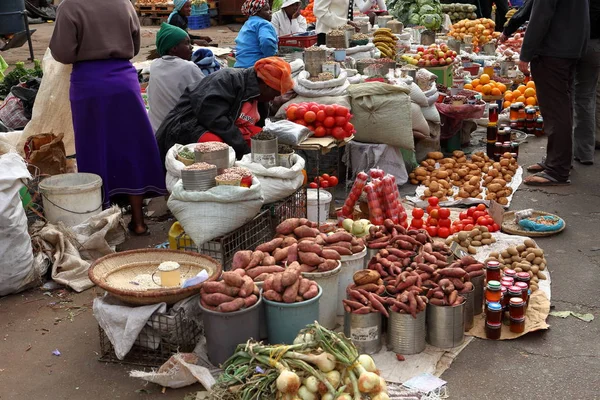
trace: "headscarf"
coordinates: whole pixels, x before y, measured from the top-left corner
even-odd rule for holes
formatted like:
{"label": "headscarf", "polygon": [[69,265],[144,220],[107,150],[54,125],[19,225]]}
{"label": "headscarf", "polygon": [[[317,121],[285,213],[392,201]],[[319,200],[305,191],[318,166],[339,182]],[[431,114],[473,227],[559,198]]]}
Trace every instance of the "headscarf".
{"label": "headscarf", "polygon": [[176,26],[166,23],[162,23],[159,32],[157,33],[156,40],[157,51],[161,57],[168,54],[169,50],[178,45],[182,41],[188,37],[188,33],[182,29]]}
{"label": "headscarf", "polygon": [[260,60],[255,63],[254,68],[259,78],[264,81],[267,85],[283,94],[287,92],[293,88],[293,82],[291,78],[291,68],[289,63],[278,57],[268,57]]}
{"label": "headscarf", "polygon": [[243,15],[252,16],[256,15],[264,6],[268,4],[268,0],[246,0],[243,4],[241,10],[241,11]]}
{"label": "headscarf", "polygon": [[192,60],[201,70],[205,76],[207,76],[214,72],[218,71],[221,68],[219,64],[216,60],[211,50],[207,49],[200,48],[193,53]]}
{"label": "headscarf", "polygon": [[174,6],[174,8],[172,12],[169,16],[167,22],[168,23],[170,22],[173,16],[179,13],[179,12],[183,7],[189,0],[173,0]]}

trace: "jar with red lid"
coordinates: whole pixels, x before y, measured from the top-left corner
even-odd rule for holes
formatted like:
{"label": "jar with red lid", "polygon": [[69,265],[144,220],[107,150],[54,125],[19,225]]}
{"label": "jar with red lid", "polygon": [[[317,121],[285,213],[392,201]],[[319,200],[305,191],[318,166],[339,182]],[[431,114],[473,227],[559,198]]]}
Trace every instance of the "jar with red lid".
{"label": "jar with red lid", "polygon": [[488,282],[492,281],[496,281],[500,282],[501,278],[501,274],[500,265],[498,261],[491,260],[486,263],[486,281]]}
{"label": "jar with red lid", "polygon": [[493,323],[501,323],[502,321],[503,316],[503,312],[501,304],[496,302],[486,303],[486,322]]}
{"label": "jar with red lid", "polygon": [[507,311],[508,309],[509,298],[508,293],[508,289],[505,287],[501,287],[501,298],[500,302],[504,310]]}
{"label": "jar with red lid", "polygon": [[506,282],[507,286],[513,286],[514,284],[514,278],[504,276],[506,277],[502,277],[501,282],[501,284],[504,286]]}
{"label": "jar with red lid", "polygon": [[522,298],[524,302],[528,303],[529,298],[528,291],[528,287],[526,283],[522,282],[516,282],[513,284],[521,289],[521,298]]}
{"label": "jar with red lid", "polygon": [[514,278],[516,275],[516,271],[512,269],[507,269],[509,268],[505,269],[504,270],[503,272],[505,277],[510,277]]}
{"label": "jar with red lid", "polygon": [[497,281],[491,280],[493,281],[488,281],[485,293],[485,297],[488,302],[500,302],[502,293],[501,290],[501,285],[499,281]]}
{"label": "jar with red lid", "polygon": [[523,333],[525,329],[525,318],[516,319],[512,318],[510,318],[510,331],[514,333]]}
{"label": "jar with red lid", "polygon": [[522,289],[519,287],[514,285],[507,288],[508,292],[508,295],[509,299],[515,298],[519,298],[522,299]]}
{"label": "jar with red lid", "polygon": [[528,272],[519,272],[516,274],[515,281],[516,282],[523,282],[527,284],[527,285],[529,289],[530,280],[530,276]]}
{"label": "jar with red lid", "polygon": [[511,122],[519,119],[519,103],[514,103],[510,105],[509,117]]}
{"label": "jar with red lid", "polygon": [[509,312],[510,318],[514,319],[518,319],[526,317],[525,316],[525,302],[519,297],[520,298],[514,297],[516,298],[511,298],[509,304]]}
{"label": "jar with red lid", "polygon": [[496,142],[495,144],[494,155],[494,159],[495,161],[499,161],[503,153],[503,151],[502,142]]}
{"label": "jar with red lid", "polygon": [[493,324],[488,322],[486,322],[485,332],[486,334],[486,338],[488,339],[495,340],[499,340],[501,336],[501,332],[502,324],[500,323]]}
{"label": "jar with red lid", "polygon": [[490,123],[493,124],[497,124],[498,120],[499,112],[498,104],[489,104],[488,118]]}

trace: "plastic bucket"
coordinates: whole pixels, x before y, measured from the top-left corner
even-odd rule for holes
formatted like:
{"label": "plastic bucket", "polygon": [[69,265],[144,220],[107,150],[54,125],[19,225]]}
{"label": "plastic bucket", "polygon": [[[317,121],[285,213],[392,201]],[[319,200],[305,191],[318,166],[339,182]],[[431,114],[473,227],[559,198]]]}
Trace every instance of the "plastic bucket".
{"label": "plastic bucket", "polygon": [[[317,222],[320,224],[325,223],[328,217],[329,211],[329,207],[332,200],[332,195],[324,189],[307,189],[307,218],[311,221]],[[319,198],[317,198],[317,190],[319,190]]]}
{"label": "plastic bucket", "polygon": [[274,344],[292,344],[301,329],[305,328],[306,325],[313,323],[319,319],[319,301],[322,294],[322,290],[319,286],[319,292],[317,296],[309,300],[296,303],[280,303],[264,299],[269,343]]}
{"label": "plastic bucket", "polygon": [[464,323],[465,327],[464,328],[465,332],[467,332],[473,328],[474,324],[474,289],[467,293],[462,295],[466,299],[464,309]]}
{"label": "plastic bucket", "polygon": [[376,313],[360,314],[344,313],[344,334],[347,338],[351,339],[360,354],[374,354],[380,351],[382,347],[382,313]]}
{"label": "plastic bucket", "polygon": [[483,312],[484,296],[484,280],[485,276],[481,275],[470,279],[474,286],[474,295],[473,293],[474,301],[473,299],[474,306],[473,304],[474,315],[478,315]]}
{"label": "plastic bucket", "polygon": [[212,364],[217,366],[223,363],[233,355],[238,344],[244,343],[250,339],[257,339],[259,335],[259,311],[262,306],[262,296],[260,296],[258,302],[249,308],[243,309],[235,312],[225,313],[208,310],[201,306],[206,344],[208,357]]}
{"label": "plastic bucket", "polygon": [[338,298],[338,290],[339,278],[341,270],[341,261],[336,268],[330,271],[324,272],[303,272],[301,276],[315,281],[328,296],[321,296],[319,303],[319,317],[318,322],[327,329],[334,329],[337,324],[336,320],[338,303],[342,301]]}
{"label": "plastic bucket", "polygon": [[389,314],[387,333],[388,333],[388,349],[396,353],[404,355],[418,354],[424,350],[426,345],[425,339],[426,337],[426,312],[417,313],[417,319],[413,318],[411,314],[406,314],[390,311]]}
{"label": "plastic bucket", "polygon": [[428,304],[427,309],[427,335],[426,339],[429,344],[441,348],[450,348],[458,346],[463,342],[464,336],[464,312],[465,302],[457,306],[437,306],[432,304]]}
{"label": "plastic bucket", "polygon": [[365,258],[364,259],[364,269],[368,269],[368,265],[371,259],[377,255],[380,250],[381,249],[372,249],[367,247],[367,254]]}
{"label": "plastic bucket", "polygon": [[69,173],[67,174],[61,174],[49,177],[40,182],[39,189],[43,197],[44,212],[46,217],[50,223],[55,224],[61,220],[67,226],[75,226],[85,221],[89,218],[101,212],[102,208],[102,181],[101,177],[95,174],[87,173]]}
{"label": "plastic bucket", "polygon": [[349,285],[353,283],[353,276],[355,272],[364,269],[364,259],[367,253],[366,247],[362,252],[351,256],[341,256],[341,272],[339,277],[338,290],[338,296],[337,315],[341,316],[345,314],[344,308],[341,299],[346,299],[346,290]]}

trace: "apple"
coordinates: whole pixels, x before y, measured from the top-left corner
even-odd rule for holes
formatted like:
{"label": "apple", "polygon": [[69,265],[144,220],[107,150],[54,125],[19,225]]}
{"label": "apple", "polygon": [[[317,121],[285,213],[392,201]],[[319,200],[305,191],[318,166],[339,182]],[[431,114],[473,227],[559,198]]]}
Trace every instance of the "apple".
{"label": "apple", "polygon": [[423,56],[424,54],[424,52],[423,51],[419,51],[417,54],[420,56]]}
{"label": "apple", "polygon": [[430,60],[426,60],[425,62],[425,66],[427,66],[427,67],[431,66],[431,62]]}
{"label": "apple", "polygon": [[437,53],[437,57],[440,58],[445,57],[445,53],[441,51],[438,51]]}
{"label": "apple", "polygon": [[410,64],[413,65],[417,65],[418,63],[418,61],[414,59],[412,59],[411,61],[410,59]]}
{"label": "apple", "polygon": [[417,56],[412,57],[418,61],[422,58],[421,57],[420,55],[415,55]]}
{"label": "apple", "polygon": [[417,64],[417,65],[421,67],[425,66],[425,61],[423,60],[419,60]]}
{"label": "apple", "polygon": [[425,51],[424,47],[420,46],[418,48],[417,46],[417,51],[420,52],[421,52]]}
{"label": "apple", "polygon": [[457,52],[456,51],[452,51],[452,56],[455,57],[457,56]]}
{"label": "apple", "polygon": [[446,58],[446,63],[448,64],[452,64],[453,61],[455,61],[451,58],[450,57]]}
{"label": "apple", "polygon": [[448,46],[446,44],[442,44],[440,47],[441,50],[445,52],[448,51]]}
{"label": "apple", "polygon": [[438,66],[439,62],[438,60],[434,58],[435,59],[432,59],[430,63],[432,67],[434,67]]}
{"label": "apple", "polygon": [[446,65],[446,60],[444,58],[440,58],[439,61],[439,65],[443,66]]}

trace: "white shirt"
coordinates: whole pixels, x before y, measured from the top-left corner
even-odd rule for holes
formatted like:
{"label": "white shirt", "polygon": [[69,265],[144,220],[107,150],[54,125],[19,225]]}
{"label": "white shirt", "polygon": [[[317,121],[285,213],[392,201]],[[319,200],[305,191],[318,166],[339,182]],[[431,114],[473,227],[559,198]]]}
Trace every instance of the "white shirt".
{"label": "white shirt", "polygon": [[149,112],[149,118],[154,131],[156,132],[167,115],[175,106],[188,85],[199,81],[203,79],[204,75],[199,67],[192,62],[173,56],[164,56],[161,58],[154,60],[150,66],[150,77],[147,89]]}
{"label": "white shirt", "polygon": [[349,0],[315,0],[314,4],[313,13],[317,19],[316,28],[316,33],[328,33],[332,30],[346,24],[349,10]]}
{"label": "white shirt", "polygon": [[301,15],[291,21],[283,9],[273,13],[272,17],[271,22],[274,27],[276,32],[278,36],[290,35],[295,33],[299,33],[306,32],[307,28],[307,23],[305,18]]}
{"label": "white shirt", "polygon": [[376,4],[378,6],[378,10],[383,11],[387,11],[387,7],[385,1],[386,0],[355,0],[355,5],[359,10],[361,13],[365,14],[372,10]]}

